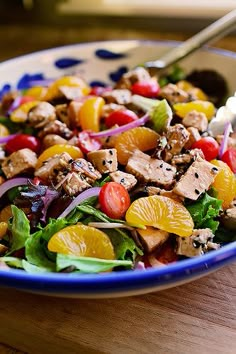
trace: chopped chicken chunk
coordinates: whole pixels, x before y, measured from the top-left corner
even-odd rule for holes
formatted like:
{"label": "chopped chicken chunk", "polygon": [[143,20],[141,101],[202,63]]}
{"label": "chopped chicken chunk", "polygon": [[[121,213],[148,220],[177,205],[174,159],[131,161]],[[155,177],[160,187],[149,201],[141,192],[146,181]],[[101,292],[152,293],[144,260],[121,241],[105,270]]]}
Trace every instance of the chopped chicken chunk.
{"label": "chopped chicken chunk", "polygon": [[188,257],[192,257],[199,256],[208,251],[212,249],[217,249],[221,246],[217,244],[212,242],[214,235],[210,229],[206,228],[207,229],[197,229],[193,230],[193,234],[189,237],[177,237],[177,244],[178,244],[176,254],[181,255]]}
{"label": "chopped chicken chunk", "polygon": [[93,182],[96,180],[101,178],[102,176],[100,172],[94,168],[94,166],[89,162],[82,158],[78,158],[80,159],[74,160],[71,164],[71,169],[74,173],[75,172],[85,175],[83,176],[86,177],[87,181],[92,183]]}
{"label": "chopped chicken chunk", "polygon": [[166,99],[172,104],[183,102],[188,102],[189,100],[189,94],[180,88],[176,85],[171,83],[169,83],[161,89],[160,93],[161,97],[165,98]]}
{"label": "chopped chicken chunk", "polygon": [[46,135],[43,139],[43,146],[45,149],[54,145],[59,144],[66,144],[67,142],[67,140],[58,135],[54,134],[50,134]]}
{"label": "chopped chicken chunk", "polygon": [[65,176],[69,170],[69,163],[72,159],[70,155],[66,152],[61,154],[55,155],[42,163],[44,164],[35,171],[35,176],[42,178],[44,180],[53,180],[57,175],[59,171],[64,171],[65,169]]}
{"label": "chopped chicken chunk", "polygon": [[207,130],[208,124],[208,120],[205,114],[201,112],[197,112],[196,110],[190,112],[183,118],[182,123],[185,127],[193,127],[198,129],[198,131],[203,132]]}
{"label": "chopped chicken chunk", "polygon": [[150,227],[145,228],[147,229],[138,229],[138,233],[140,237],[142,243],[147,252],[149,253],[153,251],[158,247],[162,245],[168,238],[169,237],[169,233],[165,231]]}
{"label": "chopped chicken chunk", "polygon": [[197,200],[200,195],[204,192],[209,189],[210,186],[213,182],[215,178],[219,171],[218,168],[213,165],[199,156],[196,159],[177,183],[175,187],[173,188],[173,192],[179,195],[193,200]]}
{"label": "chopped chicken chunk", "polygon": [[236,207],[231,208],[227,209],[224,212],[224,214],[221,219],[221,220],[225,227],[231,230],[236,230]]}
{"label": "chopped chicken chunk", "polygon": [[197,141],[200,140],[201,136],[199,133],[198,129],[194,127],[188,127],[187,130],[188,131],[190,135],[189,134],[189,139],[187,141],[184,146],[185,149],[190,149],[193,144]]}
{"label": "chopped chicken chunk", "polygon": [[131,103],[131,93],[129,90],[125,89],[113,89],[115,90],[105,92],[103,93],[103,97],[107,103],[116,103],[120,105]]}
{"label": "chopped chicken chunk", "polygon": [[133,84],[137,82],[148,81],[150,81],[151,77],[149,73],[145,68],[141,67],[138,67],[133,70],[129,71],[123,75],[116,85],[116,88],[125,89],[130,89]]}
{"label": "chopped chicken chunk", "polygon": [[89,152],[87,155],[89,161],[97,168],[99,172],[103,174],[104,173],[114,172],[117,170],[118,164],[117,157],[117,153],[116,149],[101,149],[101,150]]}
{"label": "chopped chicken chunk", "polygon": [[54,121],[49,123],[38,133],[38,137],[41,138],[48,134],[56,134],[66,139],[68,139],[72,137],[72,131],[68,128],[66,124],[58,120],[56,120]]}
{"label": "chopped chicken chunk", "polygon": [[74,173],[76,172],[71,172],[66,175],[62,181],[62,186],[66,193],[71,196],[77,195],[80,191],[81,192],[86,189],[91,187],[91,186],[86,180],[82,174]]}
{"label": "chopped chicken chunk", "polygon": [[53,122],[55,121],[56,117],[56,111],[54,106],[47,102],[41,102],[38,104],[30,110],[28,114],[28,118],[27,118],[30,125],[36,128],[41,128],[45,127],[48,123]]}
{"label": "chopped chicken chunk", "polygon": [[129,159],[126,167],[126,171],[135,175],[139,179],[146,182],[150,182],[155,183],[159,185],[168,186],[173,183],[176,171],[176,168],[167,163],[162,160],[155,159],[144,153],[139,150],[135,150],[133,154]]}
{"label": "chopped chicken chunk", "polygon": [[117,171],[110,173],[111,180],[120,184],[124,186],[127,190],[131,190],[136,184],[137,183],[137,179],[131,174],[123,172],[118,170],[119,171]]}
{"label": "chopped chicken chunk", "polygon": [[190,133],[187,130],[182,124],[177,124],[173,126],[172,126],[168,129],[166,137],[167,141],[167,147],[168,151],[171,155],[175,155],[180,153],[182,149],[185,145],[189,138]]}
{"label": "chopped chicken chunk", "polygon": [[152,186],[148,186],[147,185],[146,190],[149,196],[154,195],[160,195],[168,197],[175,200],[179,202],[181,202],[183,201],[183,197],[181,197],[173,192],[172,190],[167,191],[167,190],[159,188],[159,187]]}
{"label": "chopped chicken chunk", "polygon": [[33,171],[36,165],[37,161],[37,155],[31,150],[27,148],[24,148],[12,153],[12,154],[3,161],[2,165],[2,169],[7,178],[11,178],[17,175],[24,173],[28,173]]}

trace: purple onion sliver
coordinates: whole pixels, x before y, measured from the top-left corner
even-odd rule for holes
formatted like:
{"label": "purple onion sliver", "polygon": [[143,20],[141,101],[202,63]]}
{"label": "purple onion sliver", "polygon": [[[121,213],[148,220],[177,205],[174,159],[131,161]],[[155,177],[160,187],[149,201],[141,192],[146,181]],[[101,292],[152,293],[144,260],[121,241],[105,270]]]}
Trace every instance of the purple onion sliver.
{"label": "purple onion sliver", "polygon": [[145,264],[143,262],[139,261],[140,262],[137,262],[134,268],[136,270],[145,270],[146,268],[145,269]]}
{"label": "purple onion sliver", "polygon": [[29,81],[29,85],[30,87],[39,86],[47,87],[48,86],[54,81],[56,80],[52,79],[45,79],[43,80],[31,80]]}
{"label": "purple onion sliver", "polygon": [[22,98],[22,96],[17,96],[14,100],[7,112],[8,116],[9,115],[20,106]]}
{"label": "purple onion sliver", "polygon": [[99,187],[93,187],[83,192],[76,197],[69,205],[59,216],[58,218],[63,218],[67,216],[75,207],[85,200],[91,197],[98,196],[100,192],[101,188]]}
{"label": "purple onion sliver", "polygon": [[24,185],[28,185],[28,182],[31,181],[27,178],[21,177],[17,178],[15,178],[8,180],[7,181],[0,185],[0,197],[2,197],[4,193],[5,193],[10,189],[14,187]]}
{"label": "purple onion sliver", "polygon": [[227,122],[225,125],[224,133],[222,142],[221,143],[219,151],[219,157],[222,158],[222,156],[227,149],[228,144],[228,140],[231,132],[233,132],[231,122]]}
{"label": "purple onion sliver", "polygon": [[18,135],[20,134],[18,133],[14,134],[12,134],[5,137],[1,137],[0,140],[0,144],[5,144],[6,143],[13,138]]}
{"label": "purple onion sliver", "polygon": [[130,123],[124,125],[117,128],[105,130],[98,133],[91,133],[89,134],[91,138],[101,138],[109,136],[117,135],[126,131],[140,126],[145,124],[150,118],[149,113],[146,113],[144,116]]}

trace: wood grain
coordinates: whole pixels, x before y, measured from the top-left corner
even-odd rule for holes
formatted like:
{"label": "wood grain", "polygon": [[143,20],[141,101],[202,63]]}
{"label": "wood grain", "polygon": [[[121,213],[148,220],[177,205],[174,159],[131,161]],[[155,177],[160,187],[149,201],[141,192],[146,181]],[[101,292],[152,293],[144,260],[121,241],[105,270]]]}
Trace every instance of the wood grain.
{"label": "wood grain", "polygon": [[[235,280],[236,264],[233,264],[197,281],[176,288],[141,296],[116,299],[89,300],[54,298],[20,292],[10,289],[0,289],[0,321],[1,325],[0,342],[27,353],[83,353],[95,354],[103,353],[128,354],[143,353],[178,354],[188,353],[195,354],[234,354],[236,346],[236,284]],[[0,346],[0,353],[10,353],[8,348],[5,352]]]}
{"label": "wood grain", "polygon": [[[0,354],[26,353],[39,354],[74,354],[151,354],[236,354],[236,263],[196,281],[176,288],[141,296],[117,299],[92,300],[70,299],[47,297],[20,292],[13,289],[0,289]],[[61,45],[93,40],[146,38],[151,39],[168,39],[183,40],[189,37],[192,33],[163,33],[158,31],[152,32],[147,30],[139,31],[125,28],[121,29],[94,28],[77,31],[76,28],[61,28],[34,26],[21,27],[13,25],[9,26],[0,26],[0,37],[1,45],[0,60],[41,49]],[[216,43],[218,47],[236,51],[236,36],[226,38]]]}

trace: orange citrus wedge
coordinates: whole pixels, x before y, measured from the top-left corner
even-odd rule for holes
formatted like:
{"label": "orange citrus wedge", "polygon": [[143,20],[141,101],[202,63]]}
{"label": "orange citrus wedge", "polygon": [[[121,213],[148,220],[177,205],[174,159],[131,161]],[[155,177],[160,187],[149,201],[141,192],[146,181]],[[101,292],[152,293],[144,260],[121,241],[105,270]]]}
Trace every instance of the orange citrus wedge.
{"label": "orange citrus wedge", "polygon": [[223,209],[227,209],[231,203],[236,197],[236,179],[233,172],[232,171],[228,165],[222,161],[218,160],[212,160],[211,163],[217,167],[221,168],[219,172],[216,176],[214,181],[212,185],[212,187],[214,187],[217,192],[217,198],[224,201],[223,202],[222,207]]}
{"label": "orange citrus wedge", "polygon": [[127,131],[123,133],[118,136],[115,143],[115,147],[117,151],[117,155],[119,163],[124,165],[127,164],[129,157],[133,154],[134,150],[138,149],[144,152],[152,149],[157,146],[157,140],[159,136],[155,131],[149,128],[145,127],[137,127]]}
{"label": "orange citrus wedge", "polygon": [[5,137],[11,134],[10,133],[10,132],[6,126],[0,123],[0,137]]}
{"label": "orange citrus wedge", "polygon": [[126,213],[126,221],[129,223],[138,224],[142,224],[146,226],[150,226],[155,227],[168,232],[176,234],[183,237],[187,236],[191,236],[193,230],[194,224],[191,216],[187,209],[180,203],[170,198],[163,196],[154,195],[152,196],[140,198],[134,201],[129,208]]}
{"label": "orange citrus wedge", "polygon": [[205,114],[207,118],[209,119],[207,120],[211,120],[215,113],[215,107],[213,103],[208,101],[200,100],[196,100],[194,101],[193,101],[185,103],[177,103],[173,105],[173,107],[176,113],[179,117],[183,118],[190,112],[194,110],[198,112],[206,113]]}
{"label": "orange citrus wedge", "polygon": [[71,158],[75,159],[83,157],[83,154],[81,150],[77,147],[72,145],[66,144],[56,144],[52,146],[43,151],[43,152],[38,158],[36,168],[38,168],[42,166],[43,162],[52,157],[55,155],[58,155],[63,153],[66,152],[71,156]]}
{"label": "orange citrus wedge", "polygon": [[78,113],[78,119],[79,123],[81,126],[82,130],[91,130],[97,133],[100,129],[100,120],[102,113],[102,109],[105,103],[104,99],[101,97],[91,97],[86,100],[81,107]]}
{"label": "orange citrus wedge", "polygon": [[103,232],[93,227],[80,224],[69,226],[59,231],[52,236],[48,243],[48,249],[53,252],[81,257],[90,257],[103,259],[114,260],[115,258],[115,254],[112,243],[107,235]]}

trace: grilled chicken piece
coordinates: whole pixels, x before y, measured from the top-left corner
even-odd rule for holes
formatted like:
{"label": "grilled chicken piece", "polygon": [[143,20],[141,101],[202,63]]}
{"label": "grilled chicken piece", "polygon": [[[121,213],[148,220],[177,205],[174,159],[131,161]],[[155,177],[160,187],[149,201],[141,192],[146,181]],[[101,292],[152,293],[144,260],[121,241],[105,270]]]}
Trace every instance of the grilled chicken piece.
{"label": "grilled chicken piece", "polygon": [[152,252],[153,251],[164,243],[168,238],[170,234],[168,232],[154,228],[150,227],[145,228],[147,229],[139,229],[137,230],[140,237],[141,242],[148,253]]}
{"label": "grilled chicken piece", "polygon": [[183,201],[183,197],[181,197],[173,192],[172,190],[168,191],[164,189],[159,188],[159,187],[152,186],[148,186],[147,185],[146,190],[149,196],[154,195],[159,195],[168,197],[175,200],[179,202],[181,202]]}
{"label": "grilled chicken piece", "polygon": [[64,190],[68,195],[72,196],[76,195],[86,189],[90,188],[91,186],[87,181],[82,174],[79,174],[75,172],[70,172],[72,173],[69,173],[62,179],[61,184]]}
{"label": "grilled chicken piece", "polygon": [[224,212],[224,214],[221,219],[221,220],[225,227],[231,230],[236,230],[236,207],[231,208],[227,209]]}
{"label": "grilled chicken piece", "polygon": [[182,148],[184,147],[189,138],[190,133],[187,130],[182,124],[176,124],[176,125],[169,127],[169,128],[166,135],[167,142],[167,146],[168,154],[169,152],[172,156],[181,153]]}
{"label": "grilled chicken piece", "polygon": [[187,130],[188,131],[190,135],[189,134],[189,139],[187,141],[184,146],[185,149],[190,149],[193,144],[197,141],[200,140],[201,136],[199,133],[198,129],[194,127],[191,127],[187,128]]}
{"label": "grilled chicken piece", "polygon": [[72,101],[69,104],[68,109],[68,113],[69,123],[70,121],[69,127],[78,127],[79,125],[79,117],[78,119],[80,109],[83,104],[82,102]]}
{"label": "grilled chicken piece", "polygon": [[2,165],[2,169],[4,173],[8,179],[16,176],[17,175],[24,173],[28,173],[33,171],[36,165],[37,161],[37,155],[31,150],[27,148],[24,148],[12,153],[12,154],[3,161]]}
{"label": "grilled chicken piece", "polygon": [[45,127],[48,123],[53,122],[55,121],[56,117],[56,111],[54,106],[47,102],[40,102],[39,104],[34,107],[29,111],[28,116],[27,118],[30,125],[36,128],[41,128]]}
{"label": "grilled chicken piece", "polygon": [[45,149],[54,145],[59,144],[66,144],[67,142],[67,140],[58,135],[54,134],[50,134],[46,135],[43,139],[43,146]]}
{"label": "grilled chicken piece", "polygon": [[100,179],[102,176],[100,172],[94,168],[94,166],[89,162],[82,158],[78,158],[80,159],[74,160],[71,164],[71,171],[74,172],[81,174],[83,174],[84,178],[86,178],[88,182],[92,182],[91,183],[98,179]]}
{"label": "grilled chicken piece", "polygon": [[59,92],[68,100],[74,100],[83,96],[84,96],[81,88],[77,86],[60,86],[59,88]]}
{"label": "grilled chicken piece", "polygon": [[68,111],[68,105],[66,104],[59,104],[55,106],[55,108],[57,119],[64,123],[69,127],[70,127],[70,121]]}
{"label": "grilled chicken piece", "polygon": [[60,154],[54,156],[43,162],[43,165],[35,171],[35,176],[42,178],[43,180],[47,180],[51,181],[51,180],[55,179],[59,172],[60,171],[65,171],[64,177],[68,172],[70,167],[68,163],[72,160],[70,155],[67,152]]}
{"label": "grilled chicken piece", "polygon": [[211,250],[220,248],[220,245],[213,242],[212,243],[214,235],[210,229],[206,228],[207,229],[197,229],[193,230],[193,234],[189,237],[177,237],[177,249],[176,254],[181,255],[188,257],[192,257],[199,256],[208,251]]}
{"label": "grilled chicken piece", "polygon": [[198,129],[198,131],[203,132],[207,130],[208,126],[208,120],[205,114],[201,112],[194,111],[189,112],[184,118],[183,117],[182,124],[186,127],[193,127]]}
{"label": "grilled chicken piece", "polygon": [[155,159],[144,153],[139,150],[135,150],[133,154],[129,159],[126,167],[126,171],[136,176],[138,180],[146,182],[157,183],[155,184],[169,187],[174,181],[176,170],[176,168],[167,163],[162,160]]}
{"label": "grilled chicken piece", "polygon": [[117,171],[110,173],[111,180],[120,184],[124,186],[128,191],[132,189],[136,184],[137,183],[137,179],[131,174],[127,173],[117,170]]}
{"label": "grilled chicken piece", "polygon": [[121,89],[129,89],[129,91],[131,87],[134,83],[144,81],[148,81],[152,78],[151,77],[149,73],[146,69],[141,67],[137,67],[137,68],[126,73],[125,73],[117,83],[115,87]]}
{"label": "grilled chicken piece", "polygon": [[95,167],[99,172],[103,174],[104,173],[114,172],[117,170],[118,164],[117,157],[117,153],[116,149],[101,149],[103,150],[93,151],[88,153],[87,155],[88,159]]}
{"label": "grilled chicken piece", "polygon": [[119,105],[123,105],[131,103],[131,93],[129,90],[125,89],[113,89],[115,90],[104,92],[102,95],[102,96],[108,104],[109,103],[115,103]]}
{"label": "grilled chicken piece", "polygon": [[209,189],[219,171],[218,168],[213,165],[199,156],[196,159],[177,183],[175,187],[173,188],[173,192],[185,198],[188,198],[192,200],[197,200],[200,195],[204,192]]}
{"label": "grilled chicken piece", "polygon": [[176,85],[171,83],[169,83],[160,90],[160,95],[161,97],[166,99],[167,100],[172,104],[179,103],[188,102],[189,100],[189,94],[180,88]]}
{"label": "grilled chicken piece", "polygon": [[48,134],[55,134],[60,136],[66,139],[70,139],[72,136],[72,131],[68,128],[66,124],[58,120],[54,120],[56,121],[51,122],[44,126],[44,128],[38,133],[38,137],[41,138]]}

